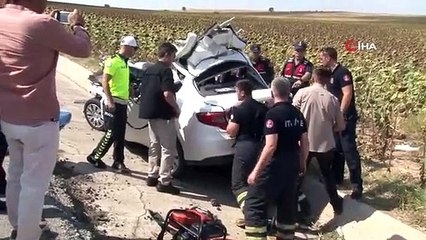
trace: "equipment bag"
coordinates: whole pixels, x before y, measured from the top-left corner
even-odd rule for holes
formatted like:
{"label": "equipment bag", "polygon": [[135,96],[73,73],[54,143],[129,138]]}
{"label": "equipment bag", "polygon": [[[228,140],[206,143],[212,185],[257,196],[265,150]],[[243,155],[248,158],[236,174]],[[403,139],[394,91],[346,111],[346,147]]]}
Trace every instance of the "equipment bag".
{"label": "equipment bag", "polygon": [[226,240],[227,232],[226,228],[210,211],[195,207],[188,209],[174,209],[168,212],[160,233],[158,236],[157,240],[163,240],[166,232],[171,233],[173,237],[173,240],[204,240],[221,239]]}

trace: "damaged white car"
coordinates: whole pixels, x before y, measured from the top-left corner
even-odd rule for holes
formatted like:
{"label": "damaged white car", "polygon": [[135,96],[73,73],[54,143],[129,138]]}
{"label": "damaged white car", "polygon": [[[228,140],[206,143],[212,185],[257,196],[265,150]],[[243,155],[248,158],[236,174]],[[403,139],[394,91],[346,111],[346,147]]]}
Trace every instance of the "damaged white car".
{"label": "damaged white car", "polygon": [[[181,114],[176,123],[178,156],[173,169],[173,175],[178,176],[183,173],[185,166],[194,164],[206,166],[226,164],[232,162],[234,140],[229,137],[225,130],[228,122],[226,109],[236,105],[238,101],[235,92],[235,83],[241,79],[247,79],[251,81],[254,87],[253,96],[256,100],[263,102],[270,99],[270,89],[266,83],[252,65],[247,55],[243,51],[247,43],[240,38],[230,23],[232,19],[223,23],[214,25],[201,35],[189,33],[186,40],[178,41],[174,44],[178,50],[176,61],[173,65],[174,80],[179,87],[176,97],[181,110]],[[145,146],[149,146],[148,120],[139,119],[138,90],[140,78],[143,77],[143,72],[150,63],[144,62],[139,62],[131,65],[131,97],[128,107],[128,123],[126,133],[126,141],[139,143]],[[98,80],[92,79],[93,85],[92,93],[96,96],[85,104],[84,112],[87,120],[92,127],[100,130],[103,126],[102,115],[102,100],[103,92]]]}

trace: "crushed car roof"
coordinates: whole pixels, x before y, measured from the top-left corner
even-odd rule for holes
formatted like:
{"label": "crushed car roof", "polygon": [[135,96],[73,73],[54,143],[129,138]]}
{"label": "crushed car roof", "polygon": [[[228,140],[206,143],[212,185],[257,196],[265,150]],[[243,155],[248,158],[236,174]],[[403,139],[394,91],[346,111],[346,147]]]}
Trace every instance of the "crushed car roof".
{"label": "crushed car roof", "polygon": [[243,52],[243,51],[246,46],[246,41],[241,38],[238,34],[241,31],[236,31],[229,23],[235,18],[232,18],[222,23],[213,25],[204,33],[198,36],[198,35],[192,32],[188,33],[186,40],[177,40],[174,44],[178,50],[177,55],[176,53],[177,62],[188,70],[191,75],[195,76],[199,76],[200,74],[213,66],[229,61],[239,61],[247,63],[250,62],[248,58]]}

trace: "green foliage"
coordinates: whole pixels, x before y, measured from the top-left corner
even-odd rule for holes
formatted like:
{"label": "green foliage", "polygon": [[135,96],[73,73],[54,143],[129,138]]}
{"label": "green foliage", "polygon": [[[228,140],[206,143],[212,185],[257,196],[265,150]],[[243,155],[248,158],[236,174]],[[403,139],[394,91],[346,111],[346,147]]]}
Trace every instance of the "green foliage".
{"label": "green foliage", "polygon": [[[393,140],[400,121],[411,114],[421,111],[426,102],[426,45],[424,41],[426,37],[426,27],[420,23],[416,24],[403,22],[395,23],[393,19],[386,21],[374,19],[370,22],[364,21],[349,22],[339,21],[299,20],[292,18],[249,16],[241,14],[182,13],[147,11],[138,11],[88,7],[84,7],[86,21],[97,53],[110,54],[117,50],[117,40],[124,35],[132,35],[136,36],[141,47],[134,60],[155,60],[156,46],[163,41],[172,41],[186,37],[187,33],[191,31],[199,34],[214,23],[228,19],[234,15],[237,17],[233,25],[244,30],[244,38],[248,40],[248,44],[254,43],[260,43],[265,53],[275,64],[277,72],[285,59],[293,54],[292,43],[297,40],[306,40],[309,46],[308,57],[312,62],[318,64],[319,58],[319,50],[326,46],[334,46],[339,51],[339,60],[351,70],[355,79],[357,106],[361,116],[362,133],[367,129],[373,149],[363,149],[372,154],[377,158],[386,159],[391,152]],[[361,51],[354,53],[348,53],[343,46],[347,39],[355,39],[367,43],[375,43],[377,51]]]}
{"label": "green foliage", "polygon": [[423,144],[423,151],[422,157],[420,160],[422,164],[419,170],[420,181],[422,188],[426,187],[426,109],[422,109],[418,114],[415,114],[407,118],[407,119],[404,125],[405,126],[404,130],[408,133],[409,133],[414,137],[421,140]]}

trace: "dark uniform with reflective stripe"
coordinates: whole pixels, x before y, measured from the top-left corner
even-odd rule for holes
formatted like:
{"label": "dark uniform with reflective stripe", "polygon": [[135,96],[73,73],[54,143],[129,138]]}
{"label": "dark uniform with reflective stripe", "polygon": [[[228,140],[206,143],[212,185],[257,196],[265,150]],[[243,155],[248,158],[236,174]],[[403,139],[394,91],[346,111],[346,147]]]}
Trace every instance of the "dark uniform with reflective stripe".
{"label": "dark uniform with reflective stripe", "polygon": [[249,187],[245,207],[246,239],[261,240],[266,240],[267,232],[267,208],[268,204],[274,204],[277,208],[277,220],[276,224],[278,240],[287,239],[294,239],[296,214],[297,208],[297,193],[296,184],[300,169],[300,148],[299,144],[302,134],[307,132],[307,128],[306,121],[302,113],[288,102],[282,102],[274,105],[266,114],[265,129],[265,135],[278,134],[278,141],[276,150],[271,160],[263,171],[261,172],[255,185]]}
{"label": "dark uniform with reflective stripe", "polygon": [[260,74],[266,83],[269,84],[271,83],[273,79],[275,74],[274,71],[274,67],[272,63],[268,58],[261,56],[257,61],[253,61],[252,59],[252,63],[255,68]]}
{"label": "dark uniform with reflective stripe", "polygon": [[[297,64],[296,64],[294,56],[284,64],[282,69],[281,76],[285,77],[289,79],[292,85],[299,80],[308,72],[313,73],[313,65],[310,61],[305,58]],[[308,218],[310,214],[311,210],[310,205],[307,199],[305,194],[301,191],[301,186],[304,178],[298,178],[298,204],[297,208],[298,212],[298,222],[300,223],[307,224]],[[291,92],[293,96],[296,94],[299,89],[309,86],[309,82],[303,82],[301,86],[297,88],[292,88]]]}
{"label": "dark uniform with reflective stripe", "polygon": [[353,95],[348,110],[343,113],[346,124],[345,130],[341,132],[340,136],[336,136],[336,153],[337,155],[333,164],[333,172],[335,173],[336,183],[340,184],[343,182],[344,174],[344,168],[345,158],[349,169],[351,182],[354,186],[354,190],[362,192],[363,188],[363,181],[361,177],[361,172],[360,155],[357,149],[356,136],[356,125],[358,118],[355,102],[355,94],[352,75],[350,71],[339,63],[332,71],[333,75],[328,88],[331,93],[338,98],[341,103],[343,95],[342,87],[352,85]]}
{"label": "dark uniform with reflective stripe", "polygon": [[118,164],[124,164],[124,157],[125,137],[127,118],[127,103],[129,96],[129,84],[130,72],[128,63],[128,59],[118,54],[106,59],[104,70],[105,73],[113,77],[109,82],[110,91],[114,101],[115,109],[114,111],[108,110],[104,104],[104,125],[106,129],[106,133],[96,147],[88,157],[96,161],[101,159],[108,152],[110,147],[114,144],[114,149],[113,153],[114,165]]}
{"label": "dark uniform with reflective stripe", "polygon": [[231,121],[239,125],[239,131],[236,137],[235,151],[233,163],[232,178],[232,190],[241,209],[244,210],[245,201],[248,186],[247,181],[249,175],[255,166],[261,147],[261,139],[263,135],[263,126],[266,113],[268,109],[265,105],[260,103],[253,99],[248,99],[232,109],[231,117]]}
{"label": "dark uniform with reflective stripe", "polygon": [[[313,65],[310,61],[305,58],[303,60],[296,64],[295,58],[293,57],[289,59],[284,63],[284,64],[281,71],[281,76],[285,77],[289,79],[291,84],[293,85],[296,81],[301,80],[304,75],[308,72],[312,73],[313,69]],[[293,96],[296,94],[299,89],[309,86],[309,82],[307,82],[309,81],[303,82],[301,86],[297,88],[292,88],[292,92]]]}

